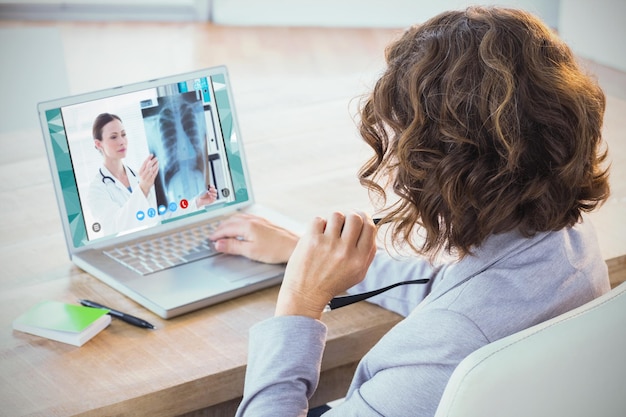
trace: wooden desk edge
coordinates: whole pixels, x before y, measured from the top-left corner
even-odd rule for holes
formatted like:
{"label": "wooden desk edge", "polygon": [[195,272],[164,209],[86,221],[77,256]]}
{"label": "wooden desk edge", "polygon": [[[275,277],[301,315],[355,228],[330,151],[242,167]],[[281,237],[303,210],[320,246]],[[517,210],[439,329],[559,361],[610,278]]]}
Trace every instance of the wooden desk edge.
{"label": "wooden desk edge", "polygon": [[[245,365],[221,375],[212,375],[133,398],[76,415],[82,417],[89,417],[105,415],[154,416],[215,417],[232,416],[240,402],[245,378]],[[324,404],[342,397],[346,393],[359,361],[377,342],[380,338],[402,319],[400,315],[370,304],[368,308],[380,309],[379,321],[377,325],[347,335],[329,336],[322,362],[322,370],[317,390],[310,402],[312,407]],[[219,389],[208,392],[204,387],[220,385]],[[348,350],[347,344],[352,344]]]}
{"label": "wooden desk edge", "polygon": [[612,288],[614,288],[620,284],[626,281],[626,254],[625,254],[606,260],[606,262],[608,267],[610,283]]}

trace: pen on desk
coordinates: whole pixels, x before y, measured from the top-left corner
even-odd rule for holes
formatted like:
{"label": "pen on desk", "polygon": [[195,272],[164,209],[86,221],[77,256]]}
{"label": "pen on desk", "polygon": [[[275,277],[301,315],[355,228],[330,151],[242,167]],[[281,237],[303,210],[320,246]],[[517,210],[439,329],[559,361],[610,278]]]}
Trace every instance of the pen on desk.
{"label": "pen on desk", "polygon": [[150,329],[156,328],[153,325],[146,321],[137,317],[115,310],[95,302],[82,299],[84,300],[79,300],[81,305],[94,308],[106,309],[110,312],[107,313],[125,322],[138,327]]}

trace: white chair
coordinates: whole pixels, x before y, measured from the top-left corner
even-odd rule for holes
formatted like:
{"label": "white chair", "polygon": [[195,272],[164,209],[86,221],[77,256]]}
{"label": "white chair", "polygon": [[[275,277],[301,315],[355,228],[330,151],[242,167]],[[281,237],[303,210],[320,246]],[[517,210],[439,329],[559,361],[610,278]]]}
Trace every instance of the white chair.
{"label": "white chair", "polygon": [[472,353],[460,363],[447,384],[435,417],[626,417],[626,283],[622,283],[608,293],[576,309],[548,321],[485,346]]}

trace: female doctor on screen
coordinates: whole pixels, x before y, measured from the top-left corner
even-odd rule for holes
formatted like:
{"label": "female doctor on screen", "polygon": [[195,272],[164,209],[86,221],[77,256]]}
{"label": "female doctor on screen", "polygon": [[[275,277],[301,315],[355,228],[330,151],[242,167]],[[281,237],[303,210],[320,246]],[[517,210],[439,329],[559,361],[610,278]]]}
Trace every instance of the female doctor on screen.
{"label": "female doctor on screen", "polygon": [[89,192],[89,205],[95,220],[94,225],[90,225],[94,230],[104,236],[140,227],[144,227],[158,222],[158,216],[150,217],[146,215],[150,208],[156,208],[156,199],[153,186],[159,169],[158,159],[152,154],[147,157],[137,171],[125,165],[123,161],[127,154],[128,146],[128,140],[121,118],[115,114],[103,113],[96,117],[92,129],[95,147],[103,155],[103,164],[92,181]]}
{"label": "female doctor on screen", "polygon": [[[123,159],[127,156],[128,141],[124,127],[120,117],[114,114],[102,113],[96,117],[92,127],[95,147],[104,156],[103,164],[92,181],[89,192],[89,205],[95,220],[91,226],[94,232],[99,232],[101,236],[105,236],[149,226],[159,222],[161,215],[156,213],[157,203],[154,188],[155,179],[159,171],[159,161],[152,153],[145,159],[137,172],[124,164]],[[187,210],[191,211],[215,202],[217,198],[217,190],[211,184],[207,191],[200,194],[190,201]]]}

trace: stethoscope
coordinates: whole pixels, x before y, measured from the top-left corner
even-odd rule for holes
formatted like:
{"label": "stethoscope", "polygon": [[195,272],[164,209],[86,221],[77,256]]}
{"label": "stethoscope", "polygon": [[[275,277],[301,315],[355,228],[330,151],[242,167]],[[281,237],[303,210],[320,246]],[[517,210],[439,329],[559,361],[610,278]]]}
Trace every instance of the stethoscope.
{"label": "stethoscope", "polygon": [[[113,184],[117,183],[116,182],[115,179],[110,176],[104,174],[101,168],[100,167],[99,171],[102,177],[101,182],[106,185],[108,183],[105,181],[109,181]],[[133,170],[129,167],[126,167],[131,173],[135,178],[136,176],[136,175]]]}

